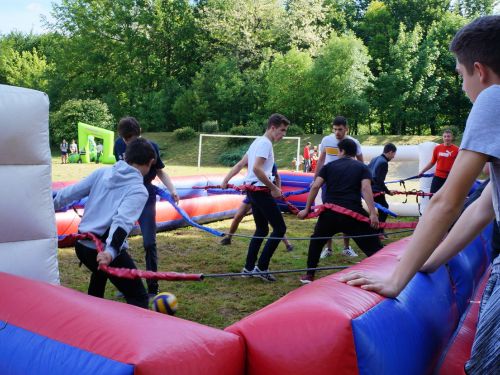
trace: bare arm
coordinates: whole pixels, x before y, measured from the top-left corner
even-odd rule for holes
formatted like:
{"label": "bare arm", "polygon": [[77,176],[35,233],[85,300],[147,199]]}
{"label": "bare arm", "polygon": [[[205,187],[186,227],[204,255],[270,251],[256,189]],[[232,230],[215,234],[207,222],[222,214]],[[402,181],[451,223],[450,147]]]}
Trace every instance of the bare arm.
{"label": "bare arm", "polygon": [[314,182],[318,176],[319,172],[322,168],[324,165],[326,157],[326,151],[323,150],[320,154],[319,158],[318,159],[316,168],[313,180]]}
{"label": "bare arm", "polygon": [[418,174],[419,175],[423,174],[434,166],[435,163],[431,160]]}
{"label": "bare arm", "polygon": [[368,207],[369,211],[371,225],[374,229],[378,228],[379,224],[378,216],[374,205],[373,194],[371,186],[371,180],[369,179],[363,179],[362,182],[362,194],[365,201]]}
{"label": "bare arm", "polygon": [[174,185],[173,184],[168,174],[162,169],[158,169],[157,171],[157,175],[158,177],[167,188],[170,193],[174,199],[177,205],[178,203],[179,205],[179,198]]}
{"label": "bare arm", "polygon": [[304,219],[308,214],[309,213],[317,195],[320,189],[324,182],[323,178],[318,176],[316,178],[311,186],[310,192],[309,192],[305,208],[298,213],[297,215],[300,219]]}
{"label": "bare arm", "polygon": [[479,198],[468,207],[462,214],[448,235],[432,254],[420,271],[427,272],[435,272],[440,266],[448,261],[474,239],[482,229],[494,219],[495,215],[492,203],[492,191],[491,184],[488,184]]}
{"label": "bare arm", "polygon": [[403,256],[393,273],[389,276],[372,275],[354,272],[345,275],[342,280],[350,285],[360,286],[366,290],[370,290],[389,297],[396,297],[419,270],[443,238],[449,228],[459,214],[467,193],[488,159],[487,155],[463,149],[459,154],[444,186],[434,195],[421,219]]}
{"label": "bare arm", "polygon": [[269,188],[273,197],[276,198],[280,197],[282,194],[280,188],[279,188],[274,184],[273,184],[265,173],[263,167],[266,160],[265,158],[261,157],[256,157],[255,162],[253,167],[253,171],[254,173],[257,177],[265,186]]}
{"label": "bare arm", "polygon": [[276,172],[274,183],[280,190],[281,188],[281,178],[278,172]]}
{"label": "bare arm", "polygon": [[361,162],[364,163],[364,160],[362,152],[361,154],[357,155],[356,154],[356,159]]}
{"label": "bare arm", "polygon": [[223,189],[226,189],[228,184],[232,177],[233,177],[241,171],[244,167],[248,165],[248,156],[246,153],[241,160],[236,164],[235,164],[225,177],[222,182],[221,185]]}

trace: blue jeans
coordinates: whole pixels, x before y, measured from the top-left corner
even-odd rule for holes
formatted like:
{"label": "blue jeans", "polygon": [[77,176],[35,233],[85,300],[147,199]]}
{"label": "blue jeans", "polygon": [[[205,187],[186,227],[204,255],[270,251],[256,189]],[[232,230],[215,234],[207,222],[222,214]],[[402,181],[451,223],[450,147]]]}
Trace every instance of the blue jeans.
{"label": "blue jeans", "polygon": [[[260,256],[257,265],[259,269],[263,271],[268,270],[270,261],[273,254],[286,232],[286,226],[281,212],[274,198],[267,192],[252,192],[248,191],[247,196],[251,204],[253,217],[255,222],[256,228],[253,236],[263,237],[267,236],[269,232],[269,223],[273,229],[270,237],[278,237],[278,239],[268,239]],[[254,268],[263,238],[252,238],[249,245],[245,267],[248,271]]]}
{"label": "blue jeans", "polygon": [[[145,251],[146,270],[150,271],[157,272],[158,268],[158,262],[156,240],[156,199],[150,196],[138,220],[140,226],[143,239],[143,244]],[[158,281],[156,280],[147,279],[148,293],[157,294],[158,292]]]}

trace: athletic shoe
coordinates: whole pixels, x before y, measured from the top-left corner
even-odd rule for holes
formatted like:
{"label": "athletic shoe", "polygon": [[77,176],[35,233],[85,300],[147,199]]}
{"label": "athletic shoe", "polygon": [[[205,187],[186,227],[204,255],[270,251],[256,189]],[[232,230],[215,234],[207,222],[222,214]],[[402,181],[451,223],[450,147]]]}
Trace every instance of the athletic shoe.
{"label": "athletic shoe", "polygon": [[243,268],[241,272],[242,273],[241,277],[246,278],[253,277],[252,271],[250,271],[245,268]]}
{"label": "athletic shoe", "polygon": [[349,247],[344,249],[342,252],[342,253],[344,256],[353,257],[357,257],[358,255],[352,248],[350,245]]}
{"label": "athletic shoe", "polygon": [[314,281],[314,275],[311,275],[308,274],[301,276],[300,281],[303,284],[309,284]]}
{"label": "athletic shoe", "polygon": [[229,236],[225,236],[220,242],[221,245],[230,245],[231,243],[231,237]]}
{"label": "athletic shoe", "polygon": [[265,270],[261,271],[256,265],[253,271],[253,275],[254,277],[258,277],[265,281],[270,282],[275,282],[276,280],[276,279],[272,274],[268,273],[266,273],[270,270]]}
{"label": "athletic shoe", "polygon": [[287,251],[290,252],[294,250],[294,246],[291,244],[289,245],[287,245],[286,248]]}
{"label": "athletic shoe", "polygon": [[320,258],[321,259],[322,259],[332,256],[333,252],[332,249],[328,248],[324,248],[321,253]]}

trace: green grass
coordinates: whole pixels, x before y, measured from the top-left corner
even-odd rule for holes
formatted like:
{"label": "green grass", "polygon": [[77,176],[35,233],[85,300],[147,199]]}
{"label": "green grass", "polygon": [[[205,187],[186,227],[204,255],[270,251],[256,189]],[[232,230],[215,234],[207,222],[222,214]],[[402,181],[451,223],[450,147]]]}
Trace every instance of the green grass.
{"label": "green grass", "polygon": [[[172,282],[160,281],[160,290],[174,293],[179,300],[178,317],[215,327],[223,328],[266,306],[300,286],[299,279],[300,274],[281,274],[276,283],[266,283],[258,279],[229,278],[215,279],[207,279],[201,282]],[[223,246],[218,243],[220,239],[191,227],[186,227],[167,232],[158,233],[159,270],[194,273],[217,273],[240,272],[244,264],[249,239],[233,238],[231,246]],[[196,166],[197,139],[187,142],[175,142],[171,133],[149,133],[144,136],[157,142],[160,146],[168,173],[173,176],[213,173],[227,173],[228,167],[214,167],[219,153],[226,149],[225,141],[208,139],[204,149],[204,165],[213,165],[198,170]],[[86,293],[90,274],[84,266],[80,267],[73,248],[59,250],[59,266],[62,285]],[[305,268],[309,241],[293,241],[295,248],[293,252],[287,252],[284,245],[280,244],[270,264],[270,270]],[[61,165],[59,156],[53,156],[53,181],[79,180],[103,165],[90,164],[73,164]],[[310,237],[316,220],[299,221],[294,215],[285,214],[288,237]],[[336,239],[334,255],[320,262],[320,266],[349,265],[365,258],[354,243],[353,247],[360,253],[360,258],[346,258],[340,254],[342,241]],[[145,269],[144,254],[141,236],[135,236],[130,239],[131,253],[139,269]],[[359,137],[364,144],[381,144],[387,141],[403,144],[392,137]],[[254,228],[254,224],[251,216],[247,216],[240,225],[238,233],[252,235]],[[275,155],[295,152],[296,143],[281,142],[276,148]],[[208,226],[224,231],[228,230],[231,219],[208,224]],[[115,297],[116,289],[109,283],[105,298],[125,302]],[[306,136],[303,141],[310,140],[314,145],[320,142],[322,136]],[[421,137],[412,137],[404,140],[408,142],[419,143],[423,141]],[[399,239],[404,235],[391,236],[387,243]],[[320,278],[335,271],[324,271],[318,274]],[[389,174],[389,179],[395,177]]]}

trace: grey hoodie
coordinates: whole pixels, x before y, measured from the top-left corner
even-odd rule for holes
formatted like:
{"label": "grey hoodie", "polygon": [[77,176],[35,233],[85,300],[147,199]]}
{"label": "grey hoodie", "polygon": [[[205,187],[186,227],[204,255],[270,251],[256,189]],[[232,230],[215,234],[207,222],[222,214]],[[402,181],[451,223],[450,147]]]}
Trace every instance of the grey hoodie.
{"label": "grey hoodie", "polygon": [[[79,226],[80,233],[91,232],[102,237],[109,228],[109,234],[107,238],[105,251],[109,252],[114,259],[120,250],[127,247],[126,241],[123,241],[130,232],[141,213],[148,198],[148,193],[143,183],[143,177],[139,170],[122,161],[118,161],[112,168],[100,168],[75,185],[69,186],[59,191],[54,199],[54,209],[62,208],[75,201],[88,196],[83,217]],[[123,240],[116,242],[115,233],[124,233]]]}

